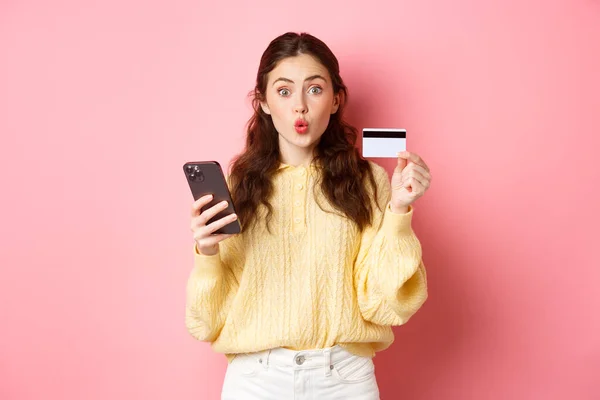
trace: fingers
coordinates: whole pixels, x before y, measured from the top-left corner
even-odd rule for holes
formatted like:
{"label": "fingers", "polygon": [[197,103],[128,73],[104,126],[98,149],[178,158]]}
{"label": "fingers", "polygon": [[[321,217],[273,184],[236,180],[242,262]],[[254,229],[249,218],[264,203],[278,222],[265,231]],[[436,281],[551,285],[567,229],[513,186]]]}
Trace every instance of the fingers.
{"label": "fingers", "polygon": [[426,189],[424,185],[419,180],[414,178],[410,178],[407,184],[411,187],[413,196],[414,195],[422,195],[425,191]]}
{"label": "fingers", "polygon": [[206,229],[209,235],[238,219],[236,214],[231,214],[224,217],[205,226]]}
{"label": "fingers", "polygon": [[223,201],[211,207],[200,214],[198,219],[200,224],[205,224],[213,218],[219,213],[226,209],[228,205],[227,201]]}
{"label": "fingers", "polygon": [[398,159],[397,167],[401,172],[407,165],[407,160],[399,156]]}
{"label": "fingers", "polygon": [[420,156],[415,153],[407,152],[409,151],[406,151],[398,153],[398,157],[404,159],[405,159],[423,167],[426,171],[429,171],[429,168],[425,162]]}
{"label": "fingers", "polygon": [[215,254],[218,250],[218,243],[232,236],[232,234],[213,234],[217,231],[227,225],[237,220],[237,214],[231,214],[212,222],[208,223],[210,221],[221,212],[227,209],[228,205],[227,201],[221,202],[203,211],[202,208],[209,204],[213,199],[213,195],[208,195],[200,198],[193,203],[192,210],[192,215],[191,228],[198,250],[201,254],[210,255]]}
{"label": "fingers", "polygon": [[406,188],[410,187],[414,190],[418,188],[424,191],[430,187],[431,181],[431,175],[421,167],[419,167],[412,163],[412,168],[403,171],[402,176],[402,187]]}
{"label": "fingers", "polygon": [[208,204],[212,201],[213,197],[212,195],[207,195],[202,197],[201,197],[193,203],[191,213],[191,217],[195,217],[199,216],[201,212],[201,208]]}
{"label": "fingers", "polygon": [[430,181],[432,177],[430,172],[421,166],[410,162],[409,166],[408,171],[406,171],[407,176],[409,177],[413,176],[417,178],[418,179],[425,179]]}
{"label": "fingers", "polygon": [[230,214],[207,225],[198,218],[192,227],[193,237],[200,249],[204,249],[213,247],[220,242],[234,235],[231,234],[215,234],[213,233],[238,219],[236,214]]}
{"label": "fingers", "polygon": [[213,235],[205,237],[202,237],[198,239],[195,239],[198,247],[200,249],[205,248],[209,248],[214,247],[222,241],[229,238],[230,237],[234,235],[232,234],[216,234],[218,235]]}

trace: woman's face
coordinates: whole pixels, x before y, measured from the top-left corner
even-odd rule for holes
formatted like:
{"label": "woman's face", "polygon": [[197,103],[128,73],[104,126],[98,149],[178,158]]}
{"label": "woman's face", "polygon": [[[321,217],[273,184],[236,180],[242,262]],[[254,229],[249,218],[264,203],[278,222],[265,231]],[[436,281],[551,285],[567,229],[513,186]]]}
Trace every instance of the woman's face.
{"label": "woman's face", "polygon": [[305,152],[312,151],[317,144],[328,125],[330,116],[338,110],[339,104],[339,94],[335,94],[328,70],[318,61],[310,55],[303,54],[283,59],[268,75],[268,80],[265,95],[265,101],[261,103],[262,110],[271,116],[275,127],[279,135],[280,151]]}

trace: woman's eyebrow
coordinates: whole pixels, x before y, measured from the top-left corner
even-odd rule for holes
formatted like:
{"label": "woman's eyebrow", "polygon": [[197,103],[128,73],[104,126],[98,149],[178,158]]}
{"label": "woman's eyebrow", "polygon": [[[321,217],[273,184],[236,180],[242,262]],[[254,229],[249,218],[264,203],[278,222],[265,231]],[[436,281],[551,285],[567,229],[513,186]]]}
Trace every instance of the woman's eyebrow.
{"label": "woman's eyebrow", "polygon": [[[325,78],[323,76],[316,74],[317,75],[313,75],[305,79],[305,82],[308,81],[315,79],[321,79],[326,82],[327,82]],[[287,78],[281,77],[280,77],[273,82],[273,87],[278,81],[282,81],[290,83],[294,83],[295,82]]]}

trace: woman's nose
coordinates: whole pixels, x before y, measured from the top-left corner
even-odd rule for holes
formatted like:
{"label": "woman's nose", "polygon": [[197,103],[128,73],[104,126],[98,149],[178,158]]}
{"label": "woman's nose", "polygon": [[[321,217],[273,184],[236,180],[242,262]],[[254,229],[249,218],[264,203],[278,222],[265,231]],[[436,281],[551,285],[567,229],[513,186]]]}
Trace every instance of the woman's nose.
{"label": "woman's nose", "polygon": [[298,113],[302,113],[303,114],[307,112],[307,107],[306,102],[303,95],[300,95],[296,100],[295,104],[294,105],[294,111]]}

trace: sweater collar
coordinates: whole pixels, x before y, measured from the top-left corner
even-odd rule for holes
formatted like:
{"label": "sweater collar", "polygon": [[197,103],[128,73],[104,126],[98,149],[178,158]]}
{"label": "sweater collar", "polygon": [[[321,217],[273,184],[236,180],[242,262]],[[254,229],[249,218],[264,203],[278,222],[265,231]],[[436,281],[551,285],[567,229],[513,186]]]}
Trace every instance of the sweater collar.
{"label": "sweater collar", "polygon": [[311,171],[316,169],[314,163],[311,163],[308,167],[300,166],[293,166],[288,164],[282,163],[281,162],[277,170],[282,170],[286,169],[293,170],[297,170],[302,168],[306,168],[307,170],[311,170]]}

